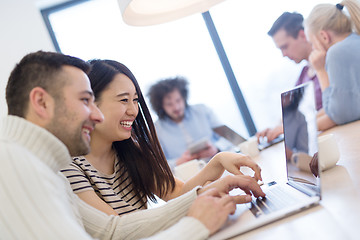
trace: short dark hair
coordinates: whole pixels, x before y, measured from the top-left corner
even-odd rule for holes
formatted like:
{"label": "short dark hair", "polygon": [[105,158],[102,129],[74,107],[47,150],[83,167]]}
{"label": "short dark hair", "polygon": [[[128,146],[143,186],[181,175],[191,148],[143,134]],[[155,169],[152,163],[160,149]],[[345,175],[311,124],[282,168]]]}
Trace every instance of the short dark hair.
{"label": "short dark hair", "polygon": [[47,91],[54,97],[59,94],[59,90],[67,83],[56,76],[61,72],[63,65],[73,66],[78,68],[86,73],[90,70],[90,65],[81,59],[59,53],[39,51],[27,55],[17,64],[11,73],[6,88],[6,98],[8,109],[8,114],[25,118],[28,110],[29,96],[32,89],[36,87],[41,87]]}
{"label": "short dark hair", "polygon": [[268,30],[268,35],[272,37],[281,29],[285,30],[287,34],[295,38],[296,39],[300,30],[304,30],[303,21],[304,19],[302,15],[298,13],[294,12],[292,13],[288,12],[284,12],[274,23],[269,31]]}
{"label": "short dark hair", "polygon": [[160,80],[156,83],[150,87],[148,94],[149,99],[153,109],[161,120],[167,116],[167,115],[164,109],[163,108],[163,98],[169,93],[175,90],[175,89],[179,90],[179,91],[185,102],[186,107],[187,106],[188,90],[188,82],[184,77],[178,76],[177,77],[164,79]]}

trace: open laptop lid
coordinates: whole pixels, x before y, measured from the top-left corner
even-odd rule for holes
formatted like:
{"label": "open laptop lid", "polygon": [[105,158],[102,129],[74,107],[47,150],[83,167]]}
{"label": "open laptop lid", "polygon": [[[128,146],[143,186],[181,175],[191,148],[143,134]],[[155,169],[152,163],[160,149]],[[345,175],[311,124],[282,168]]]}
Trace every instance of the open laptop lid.
{"label": "open laptop lid", "polygon": [[314,86],[312,82],[308,82],[281,94],[281,99],[283,118],[284,137],[287,173],[288,179],[288,183],[305,193],[312,196],[317,196],[321,197],[320,184],[320,171],[317,178],[313,175],[310,169],[309,164],[313,157],[318,151],[317,140],[317,130]]}
{"label": "open laptop lid", "polygon": [[[213,127],[213,131],[228,141],[235,146],[237,146],[242,143],[248,140],[227,126],[226,125],[222,125],[214,128]],[[283,141],[283,134],[282,134],[270,142],[267,142],[267,140],[262,141],[258,144],[258,148],[260,151],[273,145],[279,142]]]}
{"label": "open laptop lid", "polygon": [[223,125],[213,128],[213,131],[230,142],[235,146],[237,146],[241,143],[246,141],[248,139],[246,139],[227,126],[226,125]]}

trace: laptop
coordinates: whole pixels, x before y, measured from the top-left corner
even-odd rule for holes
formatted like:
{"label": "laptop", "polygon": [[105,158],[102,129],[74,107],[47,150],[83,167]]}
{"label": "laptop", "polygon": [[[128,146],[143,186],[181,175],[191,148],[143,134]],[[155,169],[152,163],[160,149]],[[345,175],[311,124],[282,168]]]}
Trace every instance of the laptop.
{"label": "laptop", "polygon": [[[317,135],[316,114],[313,82],[305,83],[281,94],[281,99],[283,118],[285,154],[287,177],[284,181],[270,181],[262,186],[263,191],[267,194],[265,198],[253,198],[252,203],[242,204],[238,204],[235,214],[230,216],[224,226],[216,233],[209,238],[213,240],[229,238],[251,230],[304,210],[318,204],[321,199],[320,172],[316,178],[311,172],[308,163],[317,151]],[[237,194],[242,191],[239,189],[235,189],[230,194]]]}
{"label": "laptop", "polygon": [[[228,141],[235,146],[237,146],[243,142],[247,141],[247,139],[240,135],[232,129],[225,125],[221,125],[221,126],[214,128],[212,130],[220,136],[224,138]],[[266,139],[262,139],[258,145],[258,148],[260,151],[273,145],[282,141],[283,141],[283,134],[282,134],[270,142],[269,143]]]}

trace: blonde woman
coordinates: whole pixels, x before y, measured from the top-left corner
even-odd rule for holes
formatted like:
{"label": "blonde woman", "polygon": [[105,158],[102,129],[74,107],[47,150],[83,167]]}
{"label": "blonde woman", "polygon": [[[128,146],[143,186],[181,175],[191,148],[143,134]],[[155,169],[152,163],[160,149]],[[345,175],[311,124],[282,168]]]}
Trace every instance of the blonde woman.
{"label": "blonde woman", "polygon": [[360,14],[360,3],[356,0],[345,0],[335,5],[331,4],[320,4],[314,7],[309,16],[305,22],[305,31],[309,41],[313,44],[313,51],[310,56],[310,61],[316,71],[322,91],[323,105],[323,110],[319,112],[318,119],[319,130],[325,130],[332,127],[360,119]]}

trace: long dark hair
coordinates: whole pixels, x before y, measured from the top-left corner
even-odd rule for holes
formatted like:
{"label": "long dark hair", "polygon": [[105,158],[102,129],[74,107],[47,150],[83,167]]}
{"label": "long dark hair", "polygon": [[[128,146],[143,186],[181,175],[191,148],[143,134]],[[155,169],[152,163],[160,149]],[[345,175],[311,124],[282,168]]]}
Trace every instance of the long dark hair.
{"label": "long dark hair", "polygon": [[161,197],[170,191],[174,190],[175,186],[175,180],[163,152],[157,136],[151,116],[137,81],[135,77],[129,69],[124,65],[118,62],[111,60],[100,60],[96,59],[89,61],[91,69],[88,75],[96,99],[101,101],[101,94],[113,80],[115,76],[120,73],[129,77],[135,86],[139,101],[139,112],[132,126],[132,134],[131,138],[121,141],[113,142],[112,147],[116,152],[119,160],[123,162],[127,168],[129,176],[131,177],[135,190],[137,196],[141,199],[144,193],[150,200],[155,201],[155,191]]}

